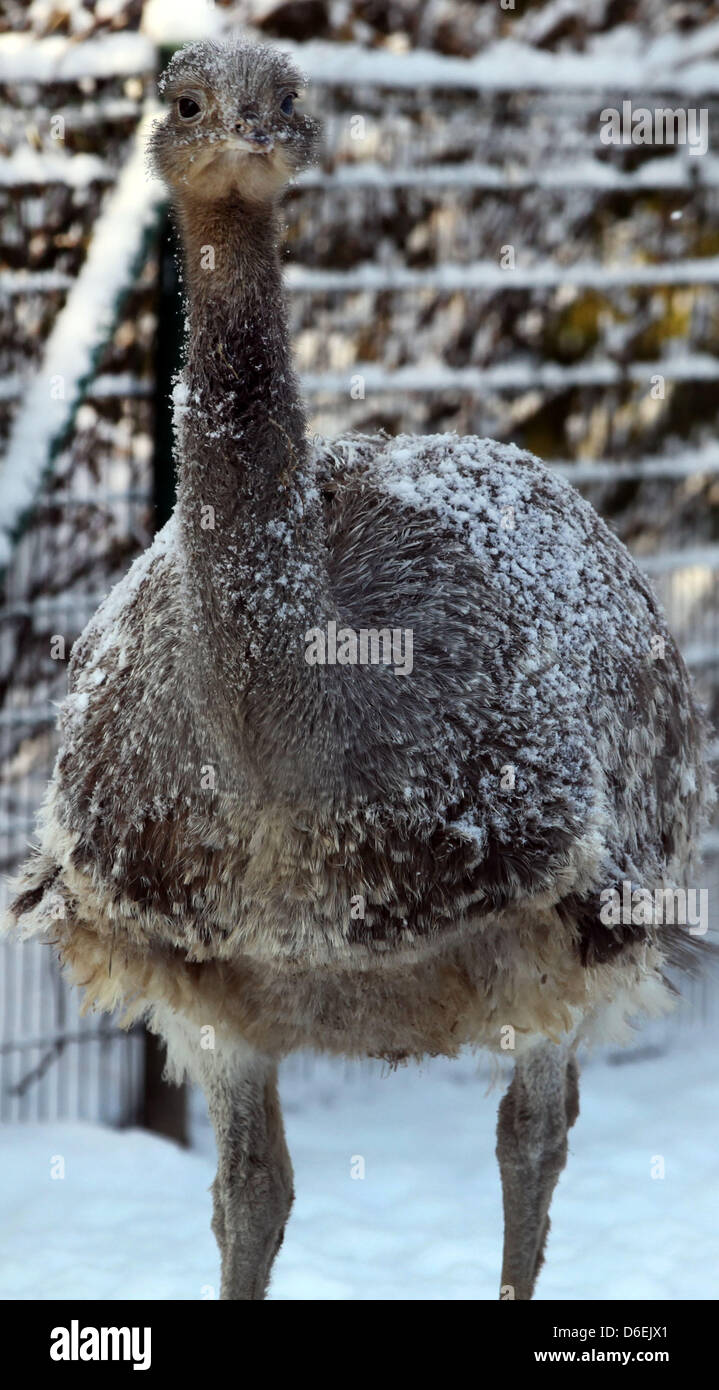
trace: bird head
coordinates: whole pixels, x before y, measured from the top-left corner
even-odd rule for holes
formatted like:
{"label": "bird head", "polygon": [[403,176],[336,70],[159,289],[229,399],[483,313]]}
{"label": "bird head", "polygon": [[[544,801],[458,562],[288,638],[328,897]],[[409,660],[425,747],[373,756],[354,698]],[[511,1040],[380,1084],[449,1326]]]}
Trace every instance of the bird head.
{"label": "bird head", "polygon": [[236,194],[248,202],[272,202],[295,174],[312,163],[317,156],[320,123],[296,108],[305,82],[287,55],[261,44],[205,41],[185,47],[174,54],[159,83],[168,108],[166,115],[154,125],[150,145],[150,159],[154,170],[178,198],[188,194],[199,199],[218,200]]}

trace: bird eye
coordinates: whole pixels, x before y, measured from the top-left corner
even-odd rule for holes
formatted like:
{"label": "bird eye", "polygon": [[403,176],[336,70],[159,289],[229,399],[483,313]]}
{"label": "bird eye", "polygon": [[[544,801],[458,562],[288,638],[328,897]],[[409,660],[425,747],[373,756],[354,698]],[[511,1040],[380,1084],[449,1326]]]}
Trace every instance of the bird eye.
{"label": "bird eye", "polygon": [[294,106],[294,102],[297,97],[297,93],[289,93],[283,100],[280,105],[280,109],[283,114],[288,116],[293,114]]}
{"label": "bird eye", "polygon": [[196,117],[200,112],[200,104],[191,97],[184,96],[179,99],[178,104],[178,109],[180,117],[184,120],[190,120]]}

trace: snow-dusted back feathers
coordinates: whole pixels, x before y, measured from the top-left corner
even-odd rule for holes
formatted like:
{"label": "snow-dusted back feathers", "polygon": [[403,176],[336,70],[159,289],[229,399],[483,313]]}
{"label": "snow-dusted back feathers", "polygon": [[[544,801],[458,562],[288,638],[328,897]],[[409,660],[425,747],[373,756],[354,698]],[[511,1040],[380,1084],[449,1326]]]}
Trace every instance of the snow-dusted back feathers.
{"label": "snow-dusted back feathers", "polygon": [[[346,667],[344,747],[335,749],[344,799],[321,805],[264,794],[247,761],[229,765],[189,692],[190,669],[201,647],[187,624],[182,594],[183,552],[172,520],[103,607],[73,656],[73,691],[63,712],[64,743],[48,814],[47,847],[68,865],[60,881],[71,918],[73,895],[88,874],[104,907],[108,934],[153,947],[143,971],[168,972],[180,990],[182,958],[216,965],[203,979],[226,998],[234,977],[244,997],[221,1007],[258,1041],[281,1049],[310,1042],[351,1051],[390,1051],[417,1050],[423,1025],[433,1050],[452,1050],[454,1037],[485,1042],[514,993],[511,1020],[528,1029],[572,1027],[603,983],[606,999],[627,988],[629,1004],[660,1002],[657,971],[663,958],[651,928],[611,931],[599,922],[599,892],[624,878],[651,886],[681,878],[702,811],[701,726],[681,663],[648,588],[624,550],[585,502],[532,457],[494,443],[446,436],[423,440],[354,437],[316,448],[316,481],[323,500],[331,580],[342,624],[413,627],[415,670],[404,680],[384,668]],[[357,1007],[351,961],[377,1004],[413,981],[412,1020],[379,1021]],[[422,984],[435,999],[440,969],[447,1001],[458,993],[454,978],[470,981],[449,1033],[422,1003]],[[273,731],[290,761],[302,735],[265,692]],[[333,995],[352,1003],[353,1020],[322,1030],[317,1020]],[[172,969],[158,961],[157,949],[171,951]],[[277,1018],[280,996],[289,1002],[286,1019]],[[210,704],[213,673],[203,670]],[[491,976],[493,1003],[482,993]],[[588,963],[594,984],[581,983]],[[273,524],[269,540],[283,548]]]}

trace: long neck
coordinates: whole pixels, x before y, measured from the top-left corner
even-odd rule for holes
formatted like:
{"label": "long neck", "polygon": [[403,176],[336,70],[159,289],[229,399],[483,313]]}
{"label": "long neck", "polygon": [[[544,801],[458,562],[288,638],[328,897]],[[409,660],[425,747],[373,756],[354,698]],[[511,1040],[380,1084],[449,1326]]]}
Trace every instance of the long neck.
{"label": "long neck", "polygon": [[[247,757],[255,762],[258,774],[298,795],[313,759],[317,777],[323,776],[311,738],[319,705],[326,707],[328,691],[319,685],[317,670],[304,661],[306,631],[334,617],[318,492],[306,438],[305,414],[291,360],[274,210],[233,203],[179,208],[189,295],[189,345],[185,373],[186,403],[182,414],[178,498],[190,640],[199,642],[206,668],[201,681],[212,701],[217,722],[232,740],[244,736]],[[302,757],[292,743],[300,738]]]}
{"label": "long neck", "polygon": [[179,474],[181,495],[201,477],[205,490],[224,480],[231,482],[232,511],[238,515],[250,498],[254,508],[274,512],[287,506],[287,483],[293,481],[301,489],[307,466],[304,411],[291,361],[287,319],[277,245],[276,215],[272,207],[252,207],[237,201],[184,208],[181,215],[189,293],[189,347],[185,374],[191,405],[186,420],[188,449]]}

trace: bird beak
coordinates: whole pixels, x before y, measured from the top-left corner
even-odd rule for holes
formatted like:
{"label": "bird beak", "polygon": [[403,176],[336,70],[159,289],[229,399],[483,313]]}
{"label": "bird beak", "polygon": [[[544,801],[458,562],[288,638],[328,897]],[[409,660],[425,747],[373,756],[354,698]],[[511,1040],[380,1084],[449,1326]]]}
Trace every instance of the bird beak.
{"label": "bird beak", "polygon": [[256,130],[251,132],[236,135],[236,148],[248,153],[261,154],[270,154],[274,148],[274,138],[262,130]]}

